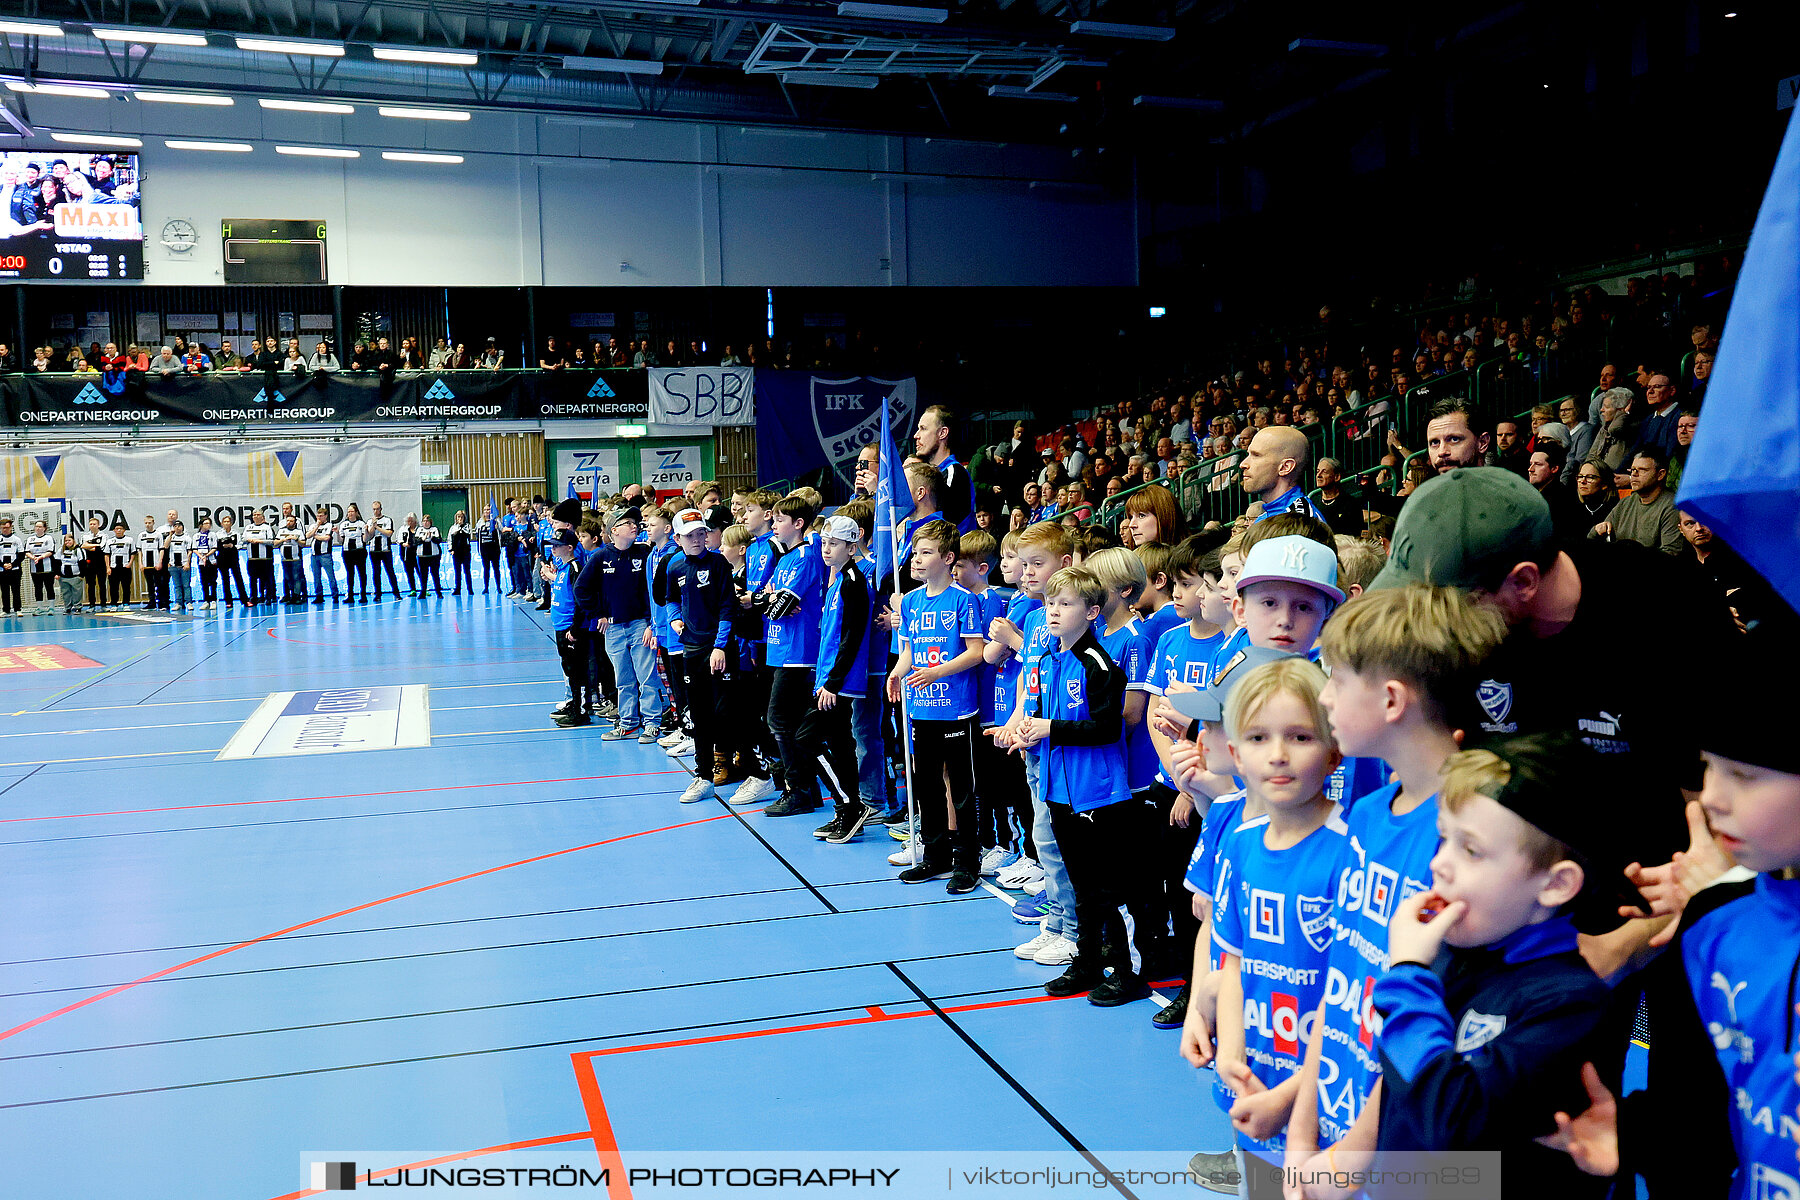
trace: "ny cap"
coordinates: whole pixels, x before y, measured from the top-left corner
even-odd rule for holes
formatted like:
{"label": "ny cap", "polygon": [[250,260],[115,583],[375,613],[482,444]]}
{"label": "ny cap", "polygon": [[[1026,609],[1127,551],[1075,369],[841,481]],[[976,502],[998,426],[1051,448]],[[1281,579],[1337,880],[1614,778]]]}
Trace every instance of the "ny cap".
{"label": "ny cap", "polygon": [[715,505],[706,512],[704,519],[706,525],[710,530],[722,531],[730,527],[735,520],[729,508],[724,505]]}
{"label": "ny cap", "polygon": [[1287,581],[1300,583],[1316,589],[1339,605],[1346,597],[1337,584],[1338,565],[1336,551],[1308,537],[1293,535],[1263,539],[1251,548],[1235,584],[1239,591],[1250,584],[1269,581]]}
{"label": "ny cap", "polygon": [[1165,700],[1181,714],[1191,719],[1223,723],[1226,704],[1232,687],[1256,667],[1291,656],[1289,653],[1271,648],[1246,645],[1215,672],[1206,689],[1195,692],[1174,692],[1165,694]]}
{"label": "ny cap", "polygon": [[1554,527],[1547,501],[1527,480],[1509,470],[1495,467],[1459,468],[1426,481],[1405,501],[1391,538],[1388,562],[1370,586],[1381,588],[1417,583],[1466,588],[1494,588],[1517,563],[1538,560],[1554,541]]}
{"label": "ny cap", "polygon": [[854,519],[840,515],[834,515],[825,519],[821,527],[821,536],[849,543],[859,542],[861,535],[860,527]]}

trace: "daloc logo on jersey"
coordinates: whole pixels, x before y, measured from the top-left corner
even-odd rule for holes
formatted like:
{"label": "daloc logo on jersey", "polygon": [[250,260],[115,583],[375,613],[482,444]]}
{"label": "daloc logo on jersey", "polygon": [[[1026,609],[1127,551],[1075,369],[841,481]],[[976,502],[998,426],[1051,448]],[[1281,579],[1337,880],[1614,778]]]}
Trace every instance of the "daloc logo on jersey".
{"label": "daloc logo on jersey", "polygon": [[1503,683],[1493,680],[1484,680],[1477,687],[1477,700],[1483,710],[1495,725],[1505,724],[1512,708],[1513,700],[1513,691],[1511,683]]}
{"label": "daloc logo on jersey", "polygon": [[1330,918],[1332,910],[1332,900],[1328,897],[1312,897],[1304,895],[1296,895],[1297,912],[1302,934],[1315,951],[1323,952],[1327,949],[1331,940]]}
{"label": "daloc logo on jersey", "polygon": [[890,421],[897,443],[913,429],[917,404],[915,380],[886,380],[869,377],[834,379],[812,377],[809,410],[821,449],[845,488],[853,487],[855,458],[863,446],[879,440],[882,403],[888,404]]}

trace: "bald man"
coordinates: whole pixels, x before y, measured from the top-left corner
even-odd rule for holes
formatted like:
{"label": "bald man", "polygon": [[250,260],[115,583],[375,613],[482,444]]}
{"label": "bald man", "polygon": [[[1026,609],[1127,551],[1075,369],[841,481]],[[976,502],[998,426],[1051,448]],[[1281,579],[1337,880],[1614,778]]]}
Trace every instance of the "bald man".
{"label": "bald man", "polygon": [[1256,432],[1241,464],[1242,489],[1264,505],[1258,521],[1280,513],[1299,511],[1323,521],[1324,517],[1306,496],[1302,486],[1307,478],[1309,451],[1305,435],[1291,426],[1270,426]]}

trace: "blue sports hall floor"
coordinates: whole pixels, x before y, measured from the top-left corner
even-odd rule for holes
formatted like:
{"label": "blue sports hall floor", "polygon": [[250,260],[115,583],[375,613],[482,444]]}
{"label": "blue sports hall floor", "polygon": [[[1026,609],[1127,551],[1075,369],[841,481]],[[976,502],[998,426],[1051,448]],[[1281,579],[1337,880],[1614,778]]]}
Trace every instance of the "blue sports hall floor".
{"label": "blue sports hall floor", "polygon": [[[1054,972],[1010,953],[1027,936],[998,888],[950,898],[941,883],[897,884],[884,828],[837,847],[810,836],[822,817],[771,819],[714,802],[680,806],[684,771],[655,746],[600,742],[602,728],[556,729],[547,714],[565,694],[541,613],[480,596],[205,615],[158,624],[104,615],[0,620],[0,1131],[7,1196],[270,1198],[313,1195],[313,1161],[355,1161],[362,1188],[406,1179],[400,1168],[439,1161],[476,1166],[527,1150],[609,1178],[583,1190],[518,1187],[504,1194],[661,1195],[669,1188],[630,1180],[631,1167],[688,1151],[772,1154],[927,1152],[1142,1156],[1178,1171],[1193,1151],[1228,1146],[1230,1126],[1210,1100],[1211,1077],[1177,1058],[1177,1034],[1152,1028],[1153,999],[1110,1011],[1042,995]],[[219,754],[271,694],[399,686],[428,688],[428,747],[220,760]],[[879,1190],[884,1195],[942,1195],[951,1181],[916,1170]],[[1134,1195],[1203,1195],[1189,1185],[1120,1189]]]}

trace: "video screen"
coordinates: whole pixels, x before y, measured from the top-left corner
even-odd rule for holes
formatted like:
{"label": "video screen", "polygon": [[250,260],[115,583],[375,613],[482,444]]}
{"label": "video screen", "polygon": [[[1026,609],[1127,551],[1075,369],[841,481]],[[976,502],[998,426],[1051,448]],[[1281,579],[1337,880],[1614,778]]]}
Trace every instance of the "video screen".
{"label": "video screen", "polygon": [[141,280],[143,276],[143,230],[140,215],[140,170],[136,153],[71,153],[60,150],[8,151],[0,155],[0,279],[99,280]]}

